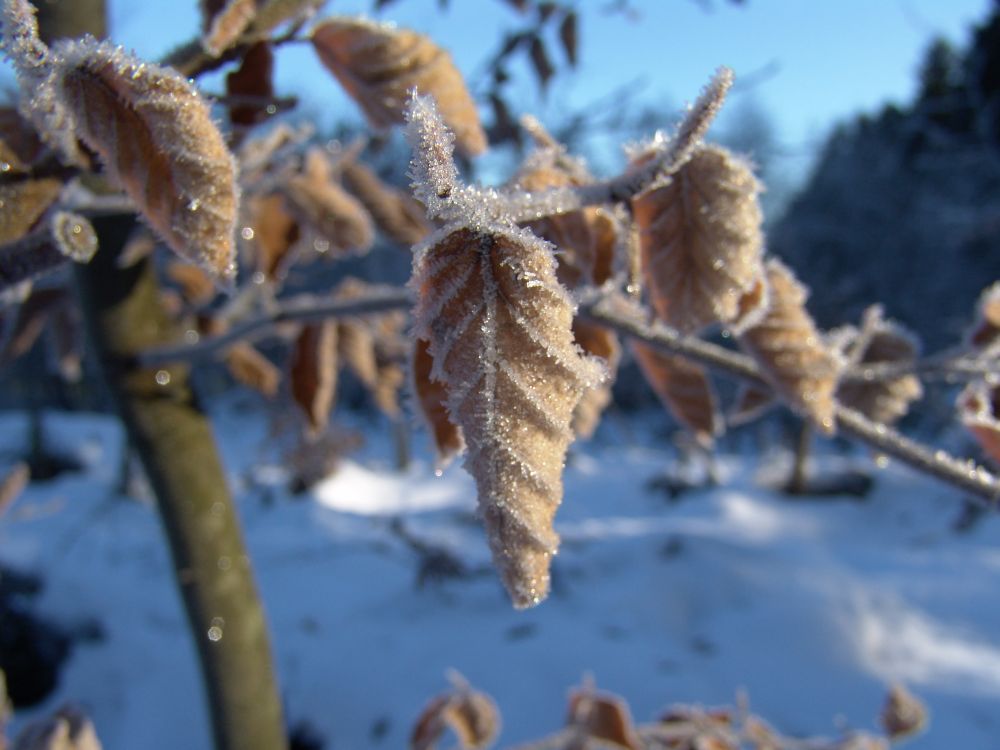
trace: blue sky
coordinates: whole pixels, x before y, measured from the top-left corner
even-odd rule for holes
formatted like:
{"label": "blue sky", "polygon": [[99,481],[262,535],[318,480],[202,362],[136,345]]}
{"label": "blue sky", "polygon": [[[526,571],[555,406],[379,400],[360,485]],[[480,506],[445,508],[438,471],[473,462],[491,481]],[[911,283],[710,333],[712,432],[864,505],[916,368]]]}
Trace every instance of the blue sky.
{"label": "blue sky", "polygon": [[[637,20],[603,12],[608,0],[582,0],[581,66],[555,80],[549,97],[542,102],[526,70],[515,71],[515,84],[526,110],[539,114],[543,122],[556,123],[564,113],[602,99],[625,83],[636,83],[639,101],[671,109],[691,100],[718,64],[729,65],[747,85],[735,98],[750,96],[772,117],[785,150],[792,155],[809,153],[835,121],[859,111],[873,111],[887,101],[903,102],[912,95],[922,51],[936,34],[964,44],[973,23],[987,16],[991,0],[749,0],[738,6],[723,0],[631,0],[641,17]],[[426,33],[451,50],[460,68],[469,76],[481,69],[484,59],[494,50],[501,31],[521,24],[518,14],[499,0],[452,0],[449,12],[439,12],[437,0],[397,0],[381,16]],[[189,36],[197,23],[197,2],[111,0],[114,39],[153,59]],[[333,122],[342,117],[359,118],[356,108],[341,95],[335,83],[318,67],[308,47],[281,50],[278,72],[279,90],[299,94],[307,107]],[[371,0],[332,0],[327,12],[344,14],[370,10]]]}

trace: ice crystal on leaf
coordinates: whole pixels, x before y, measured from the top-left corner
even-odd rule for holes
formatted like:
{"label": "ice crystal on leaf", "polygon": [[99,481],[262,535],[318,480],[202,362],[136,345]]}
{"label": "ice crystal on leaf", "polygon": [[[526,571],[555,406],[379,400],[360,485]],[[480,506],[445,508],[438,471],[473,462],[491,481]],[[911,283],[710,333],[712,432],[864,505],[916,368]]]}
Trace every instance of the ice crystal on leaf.
{"label": "ice crystal on leaf", "polygon": [[461,429],[470,451],[464,464],[476,480],[480,505],[496,567],[516,607],[538,604],[548,593],[550,560],[559,542],[551,524],[562,495],[562,473],[566,450],[572,439],[571,418],[584,390],[599,383],[603,374],[598,362],[583,356],[574,343],[571,328],[574,304],[556,280],[551,247],[526,230],[500,227],[481,229],[451,226],[435,234],[420,251],[415,262],[414,285],[418,293],[416,316],[417,335],[428,340],[433,363],[431,377],[444,383],[450,417]]}
{"label": "ice crystal on leaf", "polygon": [[17,67],[23,95],[22,108],[48,142],[59,149],[69,161],[84,162],[75,139],[79,138],[99,154],[111,178],[119,183],[166,244],[185,259],[198,263],[217,278],[230,279],[235,273],[234,229],[238,200],[235,163],[204,99],[187,80],[170,68],[146,63],[110,44],[87,37],[77,40],[60,40],[49,49],[37,38],[37,28],[30,5],[20,0],[8,0],[4,5],[4,45]]}
{"label": "ice crystal on leaf", "polygon": [[412,172],[415,193],[432,214],[449,222],[417,247],[412,285],[417,295],[415,335],[428,343],[422,369],[429,367],[428,379],[442,383],[449,420],[460,429],[469,450],[464,466],[473,475],[495,565],[516,608],[534,606],[548,594],[550,561],[559,546],[552,519],[562,498],[562,474],[566,451],[573,437],[571,419],[584,391],[599,384],[605,375],[599,361],[584,355],[575,343],[572,328],[575,304],[557,279],[552,245],[516,225],[500,193],[460,184],[452,157],[450,136],[430,99],[414,97],[408,113],[410,141],[414,148]]}

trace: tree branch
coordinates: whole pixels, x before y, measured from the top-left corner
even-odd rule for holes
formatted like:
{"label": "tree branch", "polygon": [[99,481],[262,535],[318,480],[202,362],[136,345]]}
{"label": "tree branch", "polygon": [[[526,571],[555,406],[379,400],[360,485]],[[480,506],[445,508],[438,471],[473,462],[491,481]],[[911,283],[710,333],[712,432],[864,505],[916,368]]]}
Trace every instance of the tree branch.
{"label": "tree branch", "polygon": [[309,322],[333,318],[373,314],[412,307],[413,301],[411,295],[404,289],[393,289],[385,292],[374,292],[362,298],[343,301],[338,301],[312,295],[301,295],[288,300],[270,312],[237,325],[224,334],[206,338],[194,344],[178,344],[148,349],[137,356],[139,366],[151,367],[179,361],[189,361],[207,358],[242,340],[252,341],[261,338],[280,324],[292,322]]}
{"label": "tree branch", "polygon": [[[585,298],[579,309],[580,316],[667,352],[682,355],[700,363],[756,384],[766,385],[755,362],[749,357],[694,337],[684,336],[658,322],[650,323],[642,308],[618,294],[598,293]],[[975,497],[992,510],[1000,507],[1000,480],[984,467],[970,460],[960,460],[941,450],[933,450],[902,435],[889,426],[873,423],[860,413],[838,405],[835,412],[838,428],[845,433],[923,473],[933,476]]]}

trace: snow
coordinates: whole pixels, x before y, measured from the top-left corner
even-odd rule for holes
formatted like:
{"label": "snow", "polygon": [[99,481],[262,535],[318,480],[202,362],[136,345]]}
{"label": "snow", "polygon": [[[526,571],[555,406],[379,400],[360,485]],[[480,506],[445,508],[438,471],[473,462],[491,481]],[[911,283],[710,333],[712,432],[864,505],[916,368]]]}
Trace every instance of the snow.
{"label": "snow", "polygon": [[[503,714],[502,748],[548,733],[562,725],[567,691],[590,672],[600,687],[625,696],[637,721],[649,721],[671,703],[731,704],[744,688],[754,709],[787,734],[835,734],[845,727],[874,730],[888,683],[901,680],[930,706],[931,727],[907,748],[993,749],[1000,724],[1000,600],[995,577],[1000,570],[1000,522],[991,516],[963,534],[951,529],[962,503],[959,493],[893,464],[878,471],[870,499],[788,500],[768,489],[786,457],[775,451],[738,451],[720,457],[721,486],[690,490],[674,503],[646,484],[673,464],[676,456],[640,426],[626,442],[605,430],[597,443],[573,446],[565,478],[566,496],[556,521],[564,542],[555,561],[552,597],[534,610],[514,611],[490,567],[485,539],[474,517],[474,484],[458,465],[435,477],[431,452],[418,435],[413,466],[401,473],[392,469],[391,443],[384,425],[366,423],[367,445],[306,496],[293,497],[282,489],[287,473],[258,413],[226,407],[214,419],[268,614],[288,722],[308,722],[334,748],[405,748],[412,723],[429,698],[446,689],[449,667],[495,698]],[[153,506],[115,494],[122,432],[110,417],[50,413],[45,420],[50,441],[82,458],[86,470],[32,485],[0,521],[0,562],[45,576],[45,589],[34,601],[39,611],[67,626],[99,621],[105,638],[76,645],[56,693],[43,706],[17,713],[10,733],[68,700],[84,706],[107,750],[208,748],[208,730],[193,645],[190,641]],[[406,537],[446,551],[465,567],[463,577],[418,578],[420,556]],[[12,412],[0,416],[0,456],[24,446],[26,419]],[[826,453],[817,464],[820,470],[871,466],[867,456]]]}

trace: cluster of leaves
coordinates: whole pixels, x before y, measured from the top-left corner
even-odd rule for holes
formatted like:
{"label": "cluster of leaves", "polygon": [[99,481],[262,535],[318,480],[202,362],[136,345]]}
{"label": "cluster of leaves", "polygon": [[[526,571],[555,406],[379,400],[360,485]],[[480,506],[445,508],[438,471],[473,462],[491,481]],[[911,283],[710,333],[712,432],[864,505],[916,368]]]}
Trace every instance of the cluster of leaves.
{"label": "cluster of leaves", "polygon": [[[928,716],[924,705],[901,685],[893,685],[888,692],[879,718],[882,734],[859,731],[845,732],[838,738],[784,736],[760,717],[750,712],[744,695],[737,708],[709,708],[687,705],[671,705],[655,722],[636,725],[625,700],[613,694],[597,690],[590,679],[569,693],[565,727],[550,736],[518,746],[516,750],[800,750],[888,750],[890,745],[917,735],[925,729]],[[451,673],[452,689],[430,701],[414,725],[410,744],[411,750],[433,750],[449,730],[456,737],[462,750],[479,750],[492,746],[500,732],[501,720],[497,705],[488,695],[475,691],[459,674]]]}
{"label": "cluster of leaves", "polygon": [[[161,241],[182,259],[165,270],[175,289],[165,300],[183,332],[179,347],[148,354],[145,365],[209,353],[221,355],[234,377],[270,397],[285,390],[300,407],[304,440],[321,440],[334,402],[339,369],[348,367],[389,417],[399,418],[399,390],[408,379],[444,462],[464,449],[496,566],[515,607],[534,606],[548,594],[550,562],[559,545],[552,521],[562,498],[562,472],[569,443],[595,428],[623,351],[616,330],[630,333],[632,352],[667,409],[707,447],[725,426],[706,364],[720,365],[750,382],[735,412],[741,420],[771,401],[785,404],[828,434],[847,423],[888,428],[920,394],[916,339],[873,309],[858,326],[820,332],[805,306],[807,293],[788,266],[764,253],[758,182],[746,160],[703,139],[733,80],[729,70],[720,69],[671,136],[660,133],[628,151],[629,164],[617,178],[600,181],[530,118],[522,124],[536,146],[505,185],[493,189],[462,183],[454,152],[473,158],[490,145],[472,98],[448,53],[422,34],[351,16],[307,21],[318,3],[306,0],[204,2],[203,34],[188,59],[173,57],[171,66],[147,63],[106,42],[86,38],[42,44],[27,0],[5,1],[3,39],[26,96],[0,137],[8,165],[1,227],[30,210],[35,218],[9,230],[3,252],[60,235],[92,236],[84,217],[67,221],[64,209],[107,210],[106,197],[80,176],[99,170],[125,194],[152,234],[137,237],[119,262],[131,263]],[[258,126],[275,111],[270,61],[275,45],[303,37],[377,130],[407,122],[414,198],[384,183],[358,159],[361,146],[326,148],[310,144],[309,133],[278,125],[262,133]],[[415,251],[409,295],[351,279],[321,297],[285,294],[290,268],[366,252],[379,237]],[[963,395],[962,413],[986,448],[996,450],[998,386],[982,378]],[[998,357],[996,286],[980,302],[981,325],[961,355],[974,372],[988,373]],[[227,80],[230,130],[220,131],[206,102],[188,77],[225,63],[235,65]],[[261,324],[287,342],[288,366],[283,370],[252,345]],[[44,287],[28,294],[31,274],[51,264],[38,260],[19,277],[20,321]],[[972,487],[994,501],[998,492],[993,476],[973,465]],[[721,329],[749,358],[699,339]],[[967,478],[971,468],[938,461],[937,469]],[[411,332],[400,308],[415,300]],[[40,208],[25,196],[46,195]]]}

